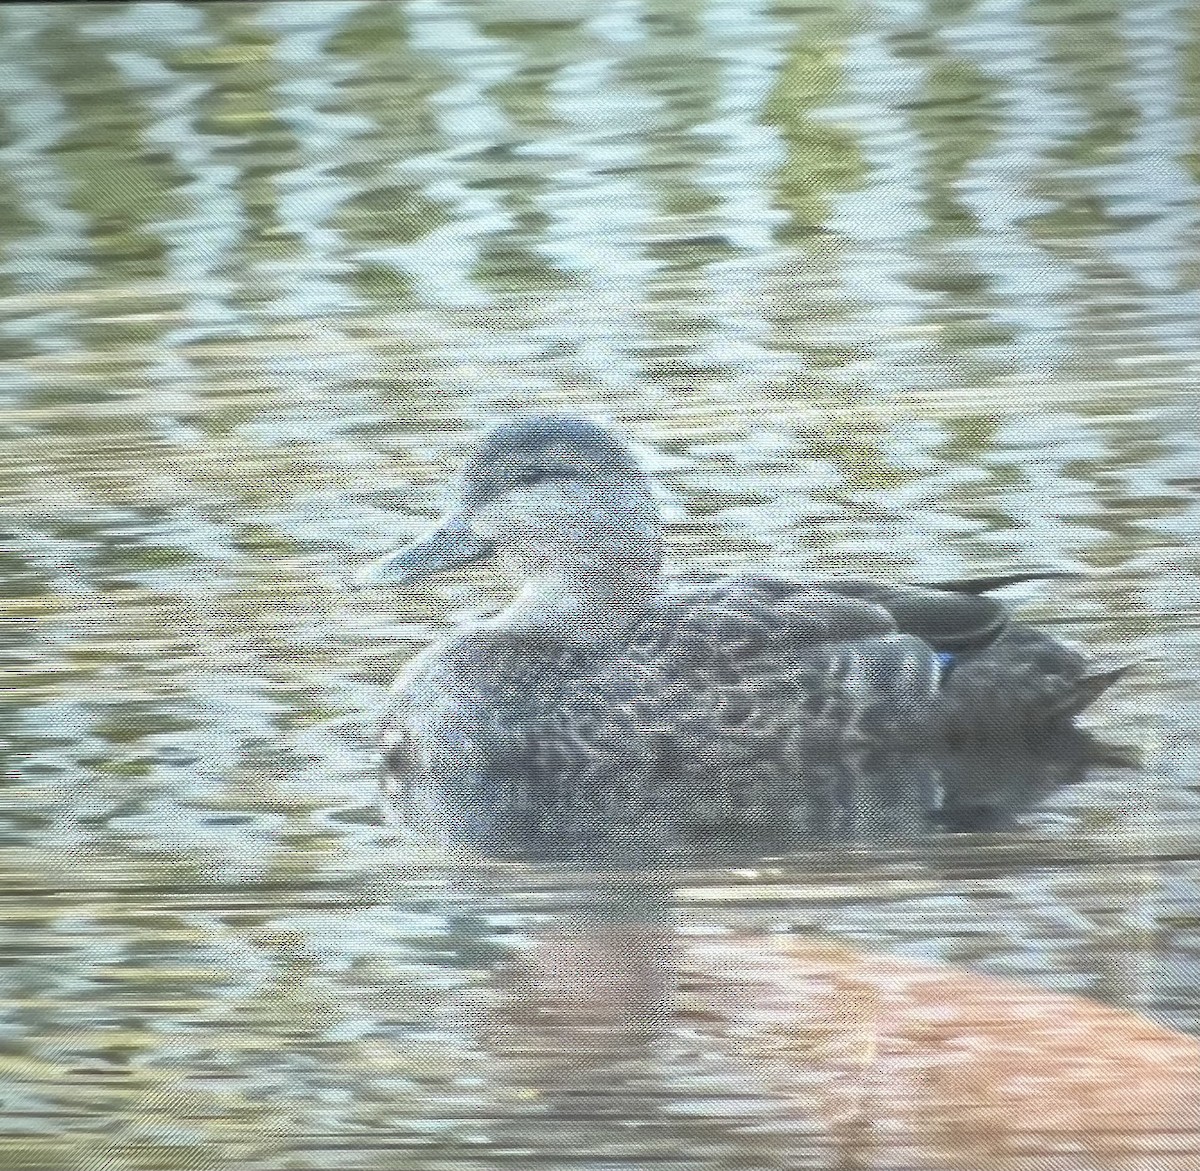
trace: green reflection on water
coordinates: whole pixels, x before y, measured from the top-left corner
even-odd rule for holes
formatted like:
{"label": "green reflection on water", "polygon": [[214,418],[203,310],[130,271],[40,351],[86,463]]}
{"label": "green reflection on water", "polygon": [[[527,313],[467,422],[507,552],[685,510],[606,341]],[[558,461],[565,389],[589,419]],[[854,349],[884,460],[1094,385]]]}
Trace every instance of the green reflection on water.
{"label": "green reflection on water", "polygon": [[[837,1144],[803,1117],[745,1136],[723,1103],[767,1109],[745,1067],[704,1061],[725,1042],[721,971],[677,967],[680,994],[659,1026],[617,1020],[606,1042],[573,988],[643,1008],[654,1000],[630,959],[641,930],[666,957],[691,930],[747,939],[827,934],[1089,994],[1196,1031],[1195,778],[1196,304],[1195,191],[1138,166],[1146,151],[1196,178],[1200,26],[1181,5],[1141,17],[1158,64],[1131,45],[1130,12],[1090,0],[989,9],[954,1],[911,12],[857,5],[510,3],[484,13],[467,4],[15,6],[0,13],[0,206],[1,512],[4,685],[0,803],[0,1167],[296,1166],[441,1167],[546,1166],[582,1114],[595,1158],[684,1158],[689,1168],[799,1165]],[[1062,565],[1083,571],[1026,604],[1100,653],[1144,662],[1099,718],[1148,742],[1146,775],[1079,786],[1049,811],[1070,828],[943,841],[928,854],[880,849],[747,860],[747,878],[697,859],[650,915],[639,902],[613,937],[578,929],[599,896],[578,875],[514,865],[463,877],[435,849],[396,841],[376,818],[372,721],[386,680],[462,611],[494,604],[500,582],[464,577],[419,594],[351,596],[335,580],[433,517],[469,437],[498,410],[532,403],[605,414],[663,464],[673,554],[691,566],[873,572],[912,579]],[[1133,83],[1155,71],[1188,130],[1169,159]],[[523,939],[565,963],[526,976],[545,996],[512,997]],[[575,1091],[567,1068],[586,1041],[600,1056]],[[864,1156],[861,1136],[840,1136],[847,1163]]]}
{"label": "green reflection on water", "polygon": [[786,146],[787,160],[778,177],[778,199],[794,216],[793,230],[802,236],[821,224],[829,212],[829,198],[838,192],[853,189],[861,184],[866,170],[852,127],[813,115],[837,103],[844,80],[842,61],[844,39],[851,30],[843,27],[839,34],[831,29],[814,42],[807,33],[793,44],[765,111],[766,119],[777,127]]}

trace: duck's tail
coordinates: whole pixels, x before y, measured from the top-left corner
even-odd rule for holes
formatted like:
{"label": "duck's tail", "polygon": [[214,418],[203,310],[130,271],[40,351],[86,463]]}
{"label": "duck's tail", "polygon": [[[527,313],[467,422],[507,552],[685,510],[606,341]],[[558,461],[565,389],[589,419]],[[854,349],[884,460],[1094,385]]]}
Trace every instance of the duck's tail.
{"label": "duck's tail", "polygon": [[[1041,633],[1018,626],[1009,628],[1006,641],[1009,646],[1023,644],[1031,666],[1054,684],[1048,694],[1036,686],[1029,688],[1029,724],[1045,729],[1067,726],[1137,664],[1126,664],[1110,668],[1090,669],[1079,655]],[[926,588],[971,595],[981,595],[1013,585],[1046,580],[1079,578],[1084,574],[1066,570],[1039,571],[946,580],[928,584]],[[1014,656],[1014,675],[1021,673],[1023,656],[1020,651]],[[1014,691],[1020,695],[1023,690],[1018,679],[1014,678]]]}
{"label": "duck's tail", "polygon": [[977,654],[965,655],[944,676],[943,694],[948,728],[999,735],[1021,729],[1036,736],[1071,727],[1073,720],[1130,670],[1133,664],[1105,665],[1088,660],[1083,654],[1040,629],[1013,622],[994,642]]}
{"label": "duck's tail", "polygon": [[1134,664],[1126,664],[1115,668],[1088,672],[1070,681],[1050,700],[1045,709],[1045,724],[1062,724],[1072,720],[1093,703],[1110,687],[1131,670]]}

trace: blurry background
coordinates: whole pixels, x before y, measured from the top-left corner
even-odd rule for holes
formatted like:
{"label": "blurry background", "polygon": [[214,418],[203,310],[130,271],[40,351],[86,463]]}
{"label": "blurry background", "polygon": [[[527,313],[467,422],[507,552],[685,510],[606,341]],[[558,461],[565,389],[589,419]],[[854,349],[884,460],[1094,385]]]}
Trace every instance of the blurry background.
{"label": "blurry background", "polygon": [[[567,1140],[539,1127],[558,1062],[577,1062],[578,1036],[541,1029],[542,1074],[497,1073],[466,992],[504,1013],[498,970],[590,884],[568,868],[500,867],[485,893],[377,824],[371,725],[388,681],[408,655],[498,594],[484,575],[414,591],[352,595],[337,578],[426,524],[464,450],[486,423],[525,406],[583,411],[618,427],[663,482],[675,561],[719,570],[751,561],[795,573],[851,570],[906,579],[1048,567],[1087,573],[1028,593],[1025,610],[1109,659],[1145,662],[1094,715],[1112,736],[1143,747],[1141,771],[1107,771],[1053,797],[1003,839],[943,838],[934,861],[899,850],[785,856],[739,871],[697,865],[655,887],[653,948],[678,932],[823,933],[880,952],[951,961],[1134,1009],[1176,1029],[1200,1031],[1198,651],[1200,476],[1195,383],[1200,363],[1200,15],[1184,1],[1006,0],[794,4],[784,0],[431,0],[314,3],[7,5],[0,11],[0,648],[6,677],[0,710],[0,1167],[253,1167],[638,1167],[669,1149],[685,1168],[819,1166],[729,1137],[752,1093],[695,1047],[613,1043],[603,1061],[643,1063],[596,1083],[642,1087],[607,1120],[587,1095]],[[617,999],[679,1041],[643,971]]]}

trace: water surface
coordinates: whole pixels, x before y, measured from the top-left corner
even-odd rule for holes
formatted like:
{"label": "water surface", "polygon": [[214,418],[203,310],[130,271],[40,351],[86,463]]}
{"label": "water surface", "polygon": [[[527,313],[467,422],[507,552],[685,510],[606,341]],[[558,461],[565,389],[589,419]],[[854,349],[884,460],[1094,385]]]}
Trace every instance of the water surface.
{"label": "water surface", "polygon": [[[750,0],[414,0],[404,3],[8,5],[0,13],[0,571],[6,689],[0,697],[0,1165],[11,1167],[713,1168],[897,1167],[917,1159],[872,1112],[887,1100],[957,1125],[932,1144],[982,1166],[992,1125],[947,1091],[904,1085],[849,1113],[823,1049],[847,1014],[811,991],[867,964],[920,961],[1129,1011],[1186,1036],[1200,1033],[1198,479],[1200,26],[1182,0],[1126,6],[1102,0],[775,4]],[[862,572],[912,580],[1047,567],[1080,575],[1016,593],[1016,604],[1105,659],[1142,664],[1093,715],[1108,737],[1139,747],[1139,769],[1097,768],[990,831],[760,843],[642,870],[457,857],[398,839],[377,818],[371,720],[398,665],[463,617],[495,606],[503,585],[483,572],[403,593],[344,591],[339,576],[428,523],[451,473],[482,425],[526,407],[579,410],[617,426],[661,479],[674,564],[720,571],[750,562],[790,573]],[[1058,1122],[1027,1139],[1045,1167],[1131,1166]]]}

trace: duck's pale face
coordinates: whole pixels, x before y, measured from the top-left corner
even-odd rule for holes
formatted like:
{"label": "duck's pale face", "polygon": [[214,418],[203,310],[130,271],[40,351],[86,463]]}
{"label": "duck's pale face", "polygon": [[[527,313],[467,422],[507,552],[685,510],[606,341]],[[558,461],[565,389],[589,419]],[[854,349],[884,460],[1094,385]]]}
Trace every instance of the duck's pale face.
{"label": "duck's pale face", "polygon": [[488,541],[509,572],[519,579],[554,573],[581,579],[611,574],[613,559],[639,557],[658,547],[658,520],[641,493],[592,484],[573,477],[559,476],[507,490],[471,511],[471,529]]}
{"label": "duck's pale face", "polygon": [[554,426],[555,420],[536,420],[531,424],[503,429],[485,441],[466,466],[454,506],[436,529],[414,544],[371,565],[359,577],[365,583],[408,582],[495,556],[520,580],[552,578],[570,583],[577,594],[610,594],[619,583],[656,577],[662,564],[657,509],[645,478],[623,447],[597,427],[578,432]]}

